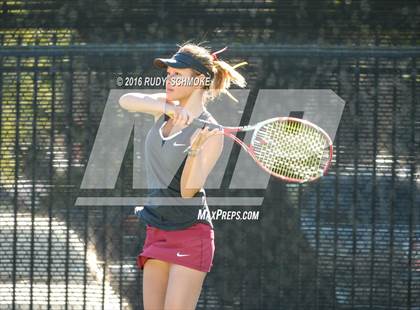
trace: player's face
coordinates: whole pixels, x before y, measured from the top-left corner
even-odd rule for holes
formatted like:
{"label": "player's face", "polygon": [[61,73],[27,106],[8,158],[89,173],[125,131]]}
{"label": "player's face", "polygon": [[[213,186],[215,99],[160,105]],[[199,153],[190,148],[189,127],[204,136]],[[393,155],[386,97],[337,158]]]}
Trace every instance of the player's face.
{"label": "player's face", "polygon": [[167,72],[166,89],[167,99],[171,101],[180,100],[188,98],[197,87],[193,82],[196,75],[193,70],[189,68],[185,68],[181,69],[179,68],[167,67]]}

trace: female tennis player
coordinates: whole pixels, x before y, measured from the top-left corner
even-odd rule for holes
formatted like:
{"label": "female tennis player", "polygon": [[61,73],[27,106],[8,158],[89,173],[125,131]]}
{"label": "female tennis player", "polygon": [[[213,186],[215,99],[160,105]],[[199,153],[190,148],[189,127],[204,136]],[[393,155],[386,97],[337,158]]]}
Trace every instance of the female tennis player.
{"label": "female tennis player", "polygon": [[[120,105],[129,111],[147,113],[154,116],[155,122],[147,135],[145,142],[145,157],[149,197],[165,197],[177,202],[196,197],[202,204],[196,205],[184,205],[177,203],[170,205],[145,205],[138,215],[146,224],[146,238],[142,251],[137,258],[137,266],[143,270],[143,303],[145,309],[182,309],[195,309],[199,298],[205,276],[211,270],[215,248],[213,227],[203,187],[209,174],[216,163],[222,151],[224,139],[219,129],[210,130],[206,127],[199,129],[190,125],[193,118],[199,118],[217,124],[216,120],[206,109],[207,104],[222,93],[231,94],[227,91],[232,83],[244,88],[246,84],[244,77],[235,69],[244,63],[233,66],[219,59],[216,55],[227,48],[211,53],[209,49],[199,44],[184,43],[170,59],[156,58],[153,65],[167,70],[166,93],[146,94],[137,92],[124,94],[119,101]],[[198,217],[199,213],[209,215],[204,219]]]}

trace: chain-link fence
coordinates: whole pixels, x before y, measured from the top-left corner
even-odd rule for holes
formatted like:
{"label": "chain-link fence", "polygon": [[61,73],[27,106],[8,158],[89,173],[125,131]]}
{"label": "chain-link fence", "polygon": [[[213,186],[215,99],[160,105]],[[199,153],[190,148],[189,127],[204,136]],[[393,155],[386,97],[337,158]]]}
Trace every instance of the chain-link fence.
{"label": "chain-link fence", "polygon": [[[134,196],[140,193],[132,188],[132,142],[127,150],[115,190],[81,190],[80,185],[110,89],[116,88],[116,77],[123,75],[158,75],[151,65],[153,57],[171,55],[182,40],[204,35],[216,49],[233,40],[226,55],[231,61],[249,61],[242,71],[254,96],[259,89],[331,89],[347,102],[335,141],[334,161],[330,173],[318,182],[305,185],[290,185],[271,179],[267,190],[254,192],[265,197],[258,221],[215,221],[216,249],[213,269],[206,278],[197,308],[221,309],[420,309],[420,116],[418,63],[420,55],[415,36],[419,27],[419,7],[410,3],[401,6],[373,1],[232,1],[142,2],[138,4],[107,1],[104,7],[93,9],[93,1],[80,5],[76,3],[2,1],[0,28],[0,309],[68,309],[142,309],[141,273],[136,269],[135,259],[143,244],[145,230],[134,215],[132,206],[75,207],[75,199],[80,196]],[[43,20],[48,27],[39,28]],[[393,13],[394,19],[385,21]]]}

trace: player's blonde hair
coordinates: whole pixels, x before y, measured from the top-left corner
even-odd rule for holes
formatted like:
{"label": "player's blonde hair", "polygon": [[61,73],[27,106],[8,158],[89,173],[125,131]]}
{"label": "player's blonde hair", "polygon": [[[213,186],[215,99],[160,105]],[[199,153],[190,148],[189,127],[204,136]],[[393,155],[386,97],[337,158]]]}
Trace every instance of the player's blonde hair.
{"label": "player's blonde hair", "polygon": [[232,66],[226,62],[213,56],[209,48],[202,46],[200,43],[196,44],[189,42],[187,42],[179,46],[178,52],[187,53],[191,54],[194,58],[198,60],[214,74],[211,84],[207,86],[206,101],[214,99],[222,93],[224,93],[237,102],[236,98],[233,97],[228,90],[232,83],[242,88],[246,86],[245,78],[235,69],[238,67],[247,64],[246,62],[242,62],[236,65]]}

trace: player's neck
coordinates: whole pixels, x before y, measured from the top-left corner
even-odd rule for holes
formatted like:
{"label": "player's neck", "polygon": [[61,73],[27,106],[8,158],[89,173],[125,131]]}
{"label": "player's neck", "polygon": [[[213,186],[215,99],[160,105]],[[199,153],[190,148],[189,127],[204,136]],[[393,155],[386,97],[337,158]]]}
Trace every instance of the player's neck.
{"label": "player's neck", "polygon": [[184,108],[191,114],[193,118],[196,118],[201,115],[204,110],[205,110],[204,105],[204,99],[203,92],[201,91],[194,91],[188,98],[182,99],[179,100],[180,105]]}

